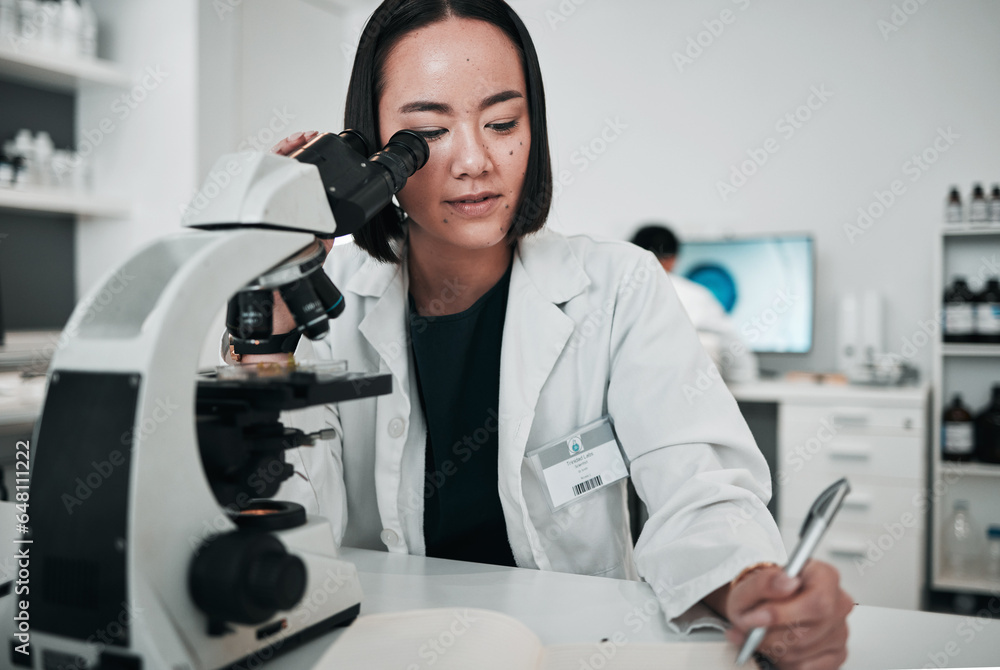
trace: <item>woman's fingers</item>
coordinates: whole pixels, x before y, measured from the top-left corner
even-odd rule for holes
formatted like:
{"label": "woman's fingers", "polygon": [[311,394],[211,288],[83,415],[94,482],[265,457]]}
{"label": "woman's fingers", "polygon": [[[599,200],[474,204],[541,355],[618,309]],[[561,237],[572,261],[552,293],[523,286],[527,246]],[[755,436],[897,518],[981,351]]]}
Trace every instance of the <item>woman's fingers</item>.
{"label": "woman's fingers", "polygon": [[[778,566],[754,571],[741,580],[730,592],[727,604],[727,615],[731,622],[738,627],[748,629],[759,626],[769,626],[771,621],[761,606],[776,601],[783,600],[792,596],[801,585],[801,580],[797,578],[789,578]],[[755,614],[747,619],[747,615],[751,613]]]}
{"label": "woman's fingers", "polygon": [[305,131],[295,133],[287,137],[280,141],[271,148],[271,152],[281,155],[287,155],[302,147],[317,135],[319,131]]}
{"label": "woman's fingers", "polygon": [[822,621],[844,620],[853,606],[853,602],[839,586],[839,575],[835,568],[821,562],[810,561],[801,575],[801,589],[792,596],[781,599],[772,599],[735,615],[731,621],[734,625],[745,630],[759,625],[770,626],[793,626]]}
{"label": "woman's fingers", "polygon": [[734,588],[730,595],[733,602],[727,607],[733,627],[726,636],[735,645],[741,645],[751,629],[758,626],[767,627],[767,632],[759,647],[760,652],[776,661],[779,668],[795,669],[807,667],[835,667],[845,652],[848,633],[846,619],[853,606],[853,599],[839,587],[839,573],[830,565],[817,561],[810,561],[797,580],[799,587],[788,592],[791,585],[772,574],[749,575]]}

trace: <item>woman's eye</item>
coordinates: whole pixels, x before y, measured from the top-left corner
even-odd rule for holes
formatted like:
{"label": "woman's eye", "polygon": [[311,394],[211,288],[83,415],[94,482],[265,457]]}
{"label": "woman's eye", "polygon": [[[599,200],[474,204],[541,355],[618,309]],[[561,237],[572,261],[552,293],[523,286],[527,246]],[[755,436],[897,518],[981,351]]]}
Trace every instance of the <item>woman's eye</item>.
{"label": "woman's eye", "polygon": [[441,137],[446,131],[443,129],[437,129],[433,130],[415,130],[415,132],[426,140],[432,141]]}
{"label": "woman's eye", "polygon": [[498,133],[505,134],[510,133],[517,127],[518,123],[515,119],[511,121],[502,123],[495,123],[488,126]]}

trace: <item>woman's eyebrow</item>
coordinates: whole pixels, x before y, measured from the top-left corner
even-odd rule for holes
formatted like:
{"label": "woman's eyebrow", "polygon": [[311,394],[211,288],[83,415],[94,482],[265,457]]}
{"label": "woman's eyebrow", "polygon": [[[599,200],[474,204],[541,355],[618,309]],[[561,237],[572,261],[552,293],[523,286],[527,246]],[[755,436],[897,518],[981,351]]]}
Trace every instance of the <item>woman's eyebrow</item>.
{"label": "woman's eyebrow", "polygon": [[399,108],[399,113],[434,112],[445,114],[450,114],[452,110],[451,106],[447,104],[429,101],[418,101],[405,104]]}
{"label": "woman's eyebrow", "polygon": [[[445,103],[429,101],[414,101],[403,105],[399,109],[399,113],[403,114],[421,112],[434,112],[444,114],[450,114],[454,111],[451,106]],[[524,97],[521,93],[515,90],[509,90],[491,95],[483,99],[480,104],[480,110],[484,110],[492,106],[506,101],[512,99]]]}
{"label": "woman's eyebrow", "polygon": [[480,110],[484,110],[492,106],[506,101],[512,99],[524,97],[521,93],[515,90],[507,90],[484,98],[480,104]]}

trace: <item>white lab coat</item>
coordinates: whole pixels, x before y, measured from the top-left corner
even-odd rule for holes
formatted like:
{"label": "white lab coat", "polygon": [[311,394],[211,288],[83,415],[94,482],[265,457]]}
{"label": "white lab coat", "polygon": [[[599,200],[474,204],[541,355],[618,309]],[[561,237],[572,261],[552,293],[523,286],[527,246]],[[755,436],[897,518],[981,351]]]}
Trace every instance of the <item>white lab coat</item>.
{"label": "white lab coat", "polygon": [[[756,561],[784,561],[782,542],[765,504],[771,495],[768,469],[732,397],[703,348],[655,256],[627,243],[543,231],[520,241],[514,256],[502,343],[498,419],[483,426],[499,432],[498,490],[513,556],[520,567],[620,578],[643,578],[652,585],[667,620],[680,631],[711,621],[699,600]],[[341,437],[289,452],[289,460],[302,475],[286,480],[276,498],[296,500],[331,519],[337,541],[343,545],[422,555],[425,551],[422,525],[426,434],[408,342],[406,266],[378,263],[352,244],[334,247],[324,267],[345,295],[346,307],[325,341],[301,343],[296,357],[347,359],[350,370],[392,373],[393,394],[296,412],[295,424],[307,429],[333,427]],[[523,458],[526,451],[561,437],[604,415],[610,415],[629,461],[632,481],[650,513],[634,551],[629,530],[625,480],[586,495],[553,514],[545,499],[542,482]]]}
{"label": "white lab coat", "polygon": [[674,288],[684,308],[696,330],[702,345],[718,367],[724,379],[734,382],[751,382],[756,380],[758,376],[756,357],[737,332],[736,326],[714,294],[705,287],[671,271],[669,274]]}

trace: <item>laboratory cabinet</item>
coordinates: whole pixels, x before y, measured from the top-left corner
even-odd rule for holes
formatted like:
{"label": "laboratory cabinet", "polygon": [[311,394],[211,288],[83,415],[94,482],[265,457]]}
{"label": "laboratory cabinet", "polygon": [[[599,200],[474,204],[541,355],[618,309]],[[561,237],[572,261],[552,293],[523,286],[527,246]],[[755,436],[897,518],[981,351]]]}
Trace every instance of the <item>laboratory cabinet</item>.
{"label": "laboratory cabinet", "polygon": [[797,542],[800,530],[814,499],[825,487],[842,477],[848,478],[852,489],[814,556],[838,568],[843,588],[860,604],[918,610],[925,605],[927,528],[929,507],[927,493],[928,459],[928,390],[926,386],[894,387],[842,386],[776,382],[736,385],[732,392],[740,402],[773,402],[777,404],[777,443],[771,464],[773,486],[778,500],[776,518],[786,550],[791,551]]}
{"label": "laboratory cabinet", "polygon": [[[944,312],[943,303],[945,288],[957,277],[963,277],[973,291],[979,292],[990,278],[1000,276],[1000,227],[996,224],[942,223],[936,244],[933,289],[928,311],[933,315],[930,341],[933,345],[934,392],[931,462],[931,491],[932,527],[930,548],[931,566],[930,575],[931,589],[942,592],[979,595],[994,595],[1000,591],[1000,571],[990,569],[987,529],[991,526],[1000,528],[1000,465],[976,461],[958,462],[942,458],[943,412],[957,393],[974,417],[989,405],[994,385],[1000,384],[1000,344],[973,342],[945,342],[943,335]],[[966,505],[974,543],[974,559],[963,570],[956,570],[949,560],[946,539],[956,503]]]}

